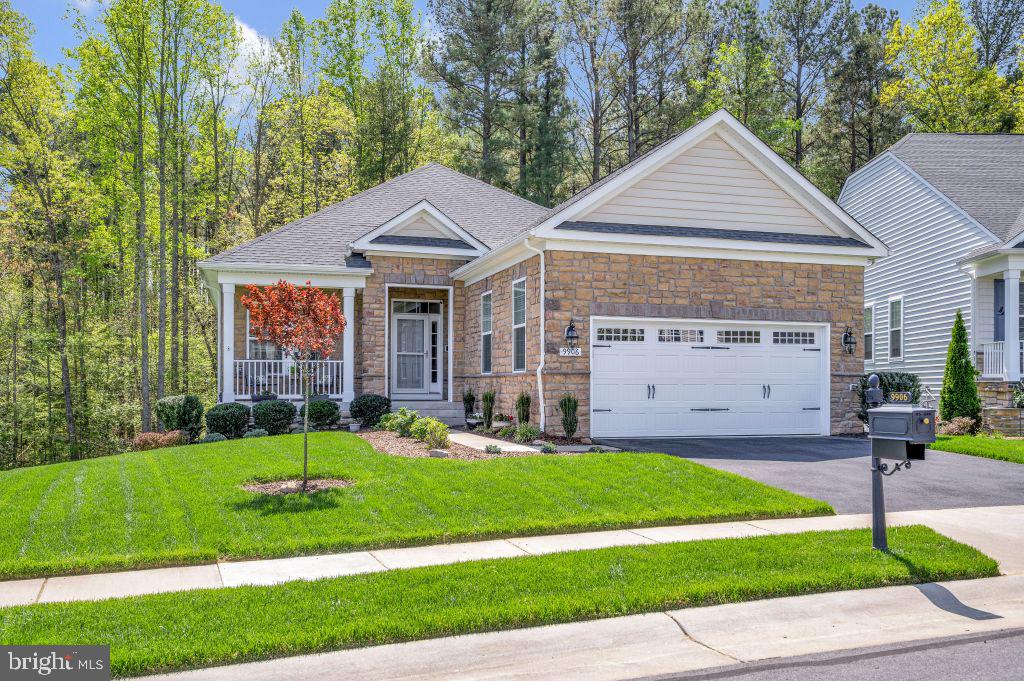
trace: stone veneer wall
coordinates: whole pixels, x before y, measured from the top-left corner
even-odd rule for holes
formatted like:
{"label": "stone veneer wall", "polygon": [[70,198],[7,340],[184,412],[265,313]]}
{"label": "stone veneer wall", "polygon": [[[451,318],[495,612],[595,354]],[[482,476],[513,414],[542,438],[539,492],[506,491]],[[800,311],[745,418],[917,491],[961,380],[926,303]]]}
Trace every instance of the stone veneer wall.
{"label": "stone veneer wall", "polygon": [[[831,323],[831,433],[863,433],[862,423],[856,418],[855,393],[848,388],[862,373],[862,360],[841,350],[841,336],[848,325],[859,338],[862,330],[863,268],[855,266],[552,251],[547,253],[546,325],[547,357],[544,377],[548,431],[561,432],[557,401],[566,391],[576,394],[580,403],[580,433],[589,434],[589,320],[592,315],[650,317],[740,319]],[[574,318],[584,355],[575,359],[558,357],[564,327]]]}
{"label": "stone veneer wall", "polygon": [[[461,283],[452,281],[449,273],[467,262],[462,260],[380,256],[370,256],[373,273],[366,279],[366,285],[357,296],[356,375],[356,394],[372,393],[385,395],[389,392],[385,383],[385,339],[390,330],[385,327],[385,314],[391,301],[385,301],[385,286],[390,285],[391,298],[439,300],[444,302],[445,314],[445,339],[456,362],[463,352],[463,334],[460,328],[460,321],[463,317],[465,300]],[[454,286],[455,326],[454,338],[447,338],[448,290],[444,289],[401,288],[402,284],[441,286]],[[454,394],[455,401],[461,401],[462,386],[456,363]],[[447,379],[447,365],[444,370]]]}
{"label": "stone veneer wall", "polygon": [[[524,389],[531,394],[531,422],[537,424],[539,417],[539,403],[536,386],[536,370],[539,360],[539,316],[540,266],[539,256],[535,256],[465,288],[465,316],[461,331],[456,321],[456,333],[464,338],[463,350],[456,356],[462,359],[456,366],[456,372],[465,385],[472,388],[477,397],[477,410],[482,410],[481,394],[489,389],[496,392],[495,412],[515,414],[515,399]],[[526,276],[526,372],[512,372],[512,282]],[[492,373],[481,374],[481,295],[487,291],[492,291]]]}

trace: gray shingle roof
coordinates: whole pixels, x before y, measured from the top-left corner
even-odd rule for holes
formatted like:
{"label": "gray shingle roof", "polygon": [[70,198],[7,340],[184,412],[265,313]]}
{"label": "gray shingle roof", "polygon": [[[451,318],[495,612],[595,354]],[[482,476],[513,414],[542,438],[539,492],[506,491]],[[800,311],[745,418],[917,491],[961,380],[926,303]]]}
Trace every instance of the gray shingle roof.
{"label": "gray shingle roof", "polygon": [[427,201],[475,238],[491,248],[499,244],[546,212],[545,208],[505,191],[436,163],[430,163],[238,246],[208,258],[206,262],[211,264],[251,263],[285,265],[341,266],[349,254],[351,243],[423,200]]}
{"label": "gray shingle roof", "polygon": [[1024,135],[1000,134],[966,134],[914,133],[908,135],[891,147],[889,151],[996,236],[1005,241],[1024,230]]}
{"label": "gray shingle roof", "polygon": [[369,243],[392,245],[405,245],[473,250],[473,246],[460,239],[398,235],[385,234],[374,238]]}
{"label": "gray shingle roof", "polygon": [[588,222],[563,222],[555,228],[559,230],[571,230],[601,233],[628,234],[654,236],[691,237],[757,241],[761,242],[841,246],[850,247],[867,247],[865,243],[857,239],[838,236],[788,233],[761,231],[671,226]]}

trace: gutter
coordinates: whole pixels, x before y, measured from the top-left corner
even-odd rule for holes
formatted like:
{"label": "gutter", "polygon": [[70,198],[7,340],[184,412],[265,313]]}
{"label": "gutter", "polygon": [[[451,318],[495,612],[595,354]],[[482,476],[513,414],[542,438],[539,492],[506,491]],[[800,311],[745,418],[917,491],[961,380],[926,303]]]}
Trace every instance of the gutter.
{"label": "gutter", "polygon": [[536,371],[536,379],[538,391],[539,413],[539,425],[541,432],[544,432],[546,420],[542,372],[545,366],[546,350],[545,327],[546,312],[545,307],[546,284],[545,263],[544,251],[533,246],[529,242],[529,236],[523,242],[524,247],[538,255],[540,260],[540,345],[540,359]]}

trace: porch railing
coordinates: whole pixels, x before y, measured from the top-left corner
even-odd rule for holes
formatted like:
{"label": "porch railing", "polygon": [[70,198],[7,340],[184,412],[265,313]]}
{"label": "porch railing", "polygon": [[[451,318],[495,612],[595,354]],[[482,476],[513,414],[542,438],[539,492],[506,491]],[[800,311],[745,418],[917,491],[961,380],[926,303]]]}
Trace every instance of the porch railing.
{"label": "porch railing", "polygon": [[[995,342],[982,343],[980,347],[981,361],[981,373],[982,377],[991,378],[1005,378],[1006,374],[1004,341],[999,341]],[[1020,366],[1024,368],[1024,349],[1020,348],[1021,343],[1018,340],[1018,351],[1020,358]]]}
{"label": "porch railing", "polygon": [[[303,373],[298,363],[288,360],[234,360],[234,391],[237,398],[247,399],[257,394],[269,392],[277,394],[280,398],[301,398],[303,394]],[[343,391],[343,360],[323,360],[312,364],[312,394],[341,398]]]}

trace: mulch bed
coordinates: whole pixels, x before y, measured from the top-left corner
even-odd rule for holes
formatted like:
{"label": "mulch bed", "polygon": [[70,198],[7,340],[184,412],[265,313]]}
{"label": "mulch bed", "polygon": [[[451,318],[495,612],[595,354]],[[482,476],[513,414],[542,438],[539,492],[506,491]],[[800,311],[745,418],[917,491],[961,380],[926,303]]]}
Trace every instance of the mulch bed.
{"label": "mulch bed", "polygon": [[[302,480],[283,480],[267,482],[255,482],[244,485],[243,488],[247,491],[260,494],[277,495],[287,495],[301,492]],[[310,479],[307,483],[306,494],[313,493],[323,490],[353,486],[351,481],[342,479]]]}
{"label": "mulch bed", "polygon": [[[362,429],[357,434],[372,445],[378,451],[395,456],[401,456],[413,458],[428,458],[430,449],[426,444],[411,438],[401,438],[391,431]],[[528,456],[536,455],[536,452],[513,452],[489,453],[481,451],[452,442],[447,450],[450,454],[445,458],[464,460],[476,460]]]}

